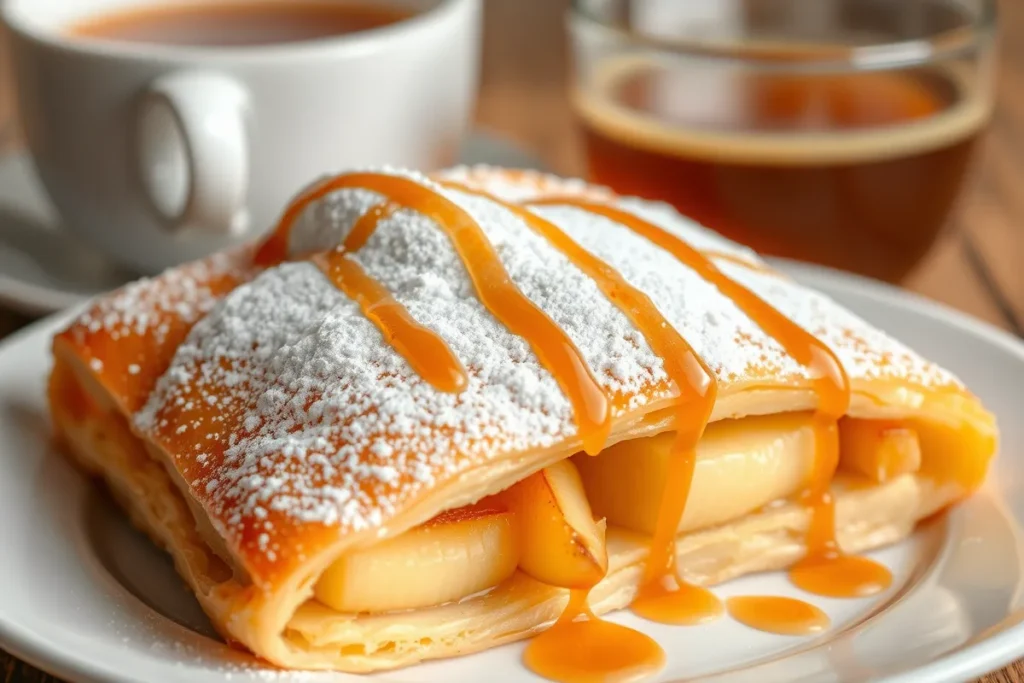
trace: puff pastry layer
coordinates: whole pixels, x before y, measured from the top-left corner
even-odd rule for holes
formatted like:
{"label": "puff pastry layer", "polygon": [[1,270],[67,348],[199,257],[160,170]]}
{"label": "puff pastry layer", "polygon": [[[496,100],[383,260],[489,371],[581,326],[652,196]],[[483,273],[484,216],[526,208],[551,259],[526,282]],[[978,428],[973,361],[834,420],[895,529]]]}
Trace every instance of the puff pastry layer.
{"label": "puff pastry layer", "polygon": [[[368,178],[395,177],[435,203],[417,204],[381,191],[387,182],[336,187],[330,180],[309,187],[286,227],[261,246],[215,256],[139,282],[98,301],[55,339],[50,398],[55,425],[73,459],[105,480],[135,522],[165,548],[221,633],[281,667],[370,671],[480,650],[533,634],[553,622],[568,601],[568,593],[517,571],[489,591],[444,604],[390,613],[341,613],[314,599],[314,584],[339,559],[386,542],[448,511],[485,499],[588,446],[577,398],[529,335],[516,334],[483,302],[478,261],[468,260],[445,217],[471,220],[492,248],[510,283],[570,343],[561,350],[581,360],[580,377],[590,377],[608,400],[605,447],[684,428],[676,408],[685,397],[666,362],[597,281],[535,229],[513,204],[545,220],[649,300],[710,371],[718,387],[709,422],[735,421],[740,430],[765,415],[815,413],[822,398],[814,368],[794,357],[727,295],[656,242],[586,205],[603,204],[657,227],[705,255],[726,278],[744,287],[832,350],[850,383],[845,419],[910,426],[919,440],[919,462],[868,481],[856,463],[833,482],[838,543],[852,553],[905,538],[916,522],[966,495],[981,482],[996,446],[995,420],[956,378],[826,298],[770,270],[755,254],[685,219],[667,207],[548,176],[480,168],[453,170],[434,180],[412,173],[362,174]],[[675,545],[679,567],[689,581],[709,585],[751,572],[787,567],[804,555],[810,513],[788,487],[778,504],[737,504],[738,516],[685,523]],[[416,363],[424,348],[401,350],[380,311],[342,288],[333,275],[340,264],[380,287],[389,305],[443,344],[443,356],[464,374],[456,391],[436,388],[457,375],[431,379]],[[591,592],[591,606],[599,613],[628,606],[641,579],[650,539],[608,517],[608,572]]]}

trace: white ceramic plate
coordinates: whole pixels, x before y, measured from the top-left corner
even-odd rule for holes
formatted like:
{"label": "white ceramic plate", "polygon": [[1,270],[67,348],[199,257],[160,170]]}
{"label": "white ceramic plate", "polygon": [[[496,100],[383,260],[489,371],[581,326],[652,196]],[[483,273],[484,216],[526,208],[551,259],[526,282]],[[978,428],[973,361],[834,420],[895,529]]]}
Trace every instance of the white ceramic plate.
{"label": "white ceramic plate", "polygon": [[[136,276],[111,263],[105,258],[61,229],[59,219],[34,171],[30,158],[23,152],[0,157],[0,304],[30,314],[47,314],[77,305],[98,294],[125,284]],[[538,168],[537,160],[505,139],[483,131],[477,131],[465,141],[460,160],[467,164],[483,163],[513,168]]]}
{"label": "white ceramic plate", "polygon": [[[903,681],[961,681],[996,668],[1024,654],[1023,548],[1018,533],[1024,514],[1024,397],[1024,345],[1010,336],[942,308],[878,284],[810,267],[788,266],[798,278],[830,295],[958,373],[999,416],[1003,433],[1001,453],[984,490],[951,513],[928,523],[906,542],[873,555],[894,570],[894,588],[877,598],[845,601],[813,598],[833,619],[833,629],[816,638],[782,637],[750,630],[726,618],[705,626],[687,628],[652,625],[623,612],[612,617],[652,634],[668,653],[668,666],[656,680],[773,681],[822,681],[884,679]],[[156,681],[185,682],[293,680],[340,683],[368,680],[344,674],[277,673],[221,643],[163,555],[130,527],[104,495],[63,461],[50,445],[43,395],[50,336],[67,318],[46,319],[0,345],[0,645],[37,666],[74,681]],[[539,680],[520,665],[521,643],[475,655],[372,676],[370,680],[390,683],[428,681],[513,683]],[[720,594],[800,594],[778,573],[744,578],[715,589]]]}

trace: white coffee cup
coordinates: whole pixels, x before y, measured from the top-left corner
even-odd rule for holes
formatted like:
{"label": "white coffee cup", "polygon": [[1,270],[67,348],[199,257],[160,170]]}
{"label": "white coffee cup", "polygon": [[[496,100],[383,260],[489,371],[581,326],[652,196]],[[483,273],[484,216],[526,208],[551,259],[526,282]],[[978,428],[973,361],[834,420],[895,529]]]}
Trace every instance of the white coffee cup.
{"label": "white coffee cup", "polygon": [[70,36],[67,28],[76,21],[113,11],[195,0],[8,0],[0,3],[0,15],[10,30],[21,121],[38,172],[66,227],[122,264],[147,273],[201,256],[269,230],[291,195],[318,176],[341,168],[390,164],[428,169],[454,162],[476,97],[480,0],[375,0],[415,8],[417,15],[384,27],[317,40],[250,47],[200,47],[134,43]]}

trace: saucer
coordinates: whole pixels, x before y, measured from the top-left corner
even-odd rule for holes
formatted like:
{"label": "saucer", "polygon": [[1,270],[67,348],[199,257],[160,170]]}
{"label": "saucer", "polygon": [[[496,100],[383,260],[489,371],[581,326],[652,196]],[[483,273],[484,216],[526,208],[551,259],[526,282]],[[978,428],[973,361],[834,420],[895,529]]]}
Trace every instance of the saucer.
{"label": "saucer", "polygon": [[[31,315],[43,315],[81,304],[96,295],[118,287],[138,277],[136,273],[123,269],[61,229],[59,218],[36,174],[30,158],[25,151],[0,157],[0,305]],[[506,140],[491,133],[477,131],[466,140],[459,162],[467,164],[488,164],[517,168],[540,168],[539,162],[527,152]]]}

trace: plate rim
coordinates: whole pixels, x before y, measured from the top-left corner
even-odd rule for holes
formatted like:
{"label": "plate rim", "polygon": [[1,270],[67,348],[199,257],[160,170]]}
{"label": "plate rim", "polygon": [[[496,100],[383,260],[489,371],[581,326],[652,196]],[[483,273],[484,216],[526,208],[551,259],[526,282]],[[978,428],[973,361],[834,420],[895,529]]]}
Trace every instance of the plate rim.
{"label": "plate rim", "polygon": [[[846,292],[906,311],[932,318],[942,324],[951,326],[1001,348],[1024,364],[1024,340],[987,322],[920,295],[879,281],[821,266],[780,259],[771,259],[797,280],[830,296]],[[1000,669],[1024,655],[1024,612],[1003,619],[1014,622],[998,633],[977,637],[949,653],[910,669],[896,673],[884,679],[892,683],[909,683],[919,681],[961,681]],[[101,683],[120,683],[137,680],[130,675],[73,652],[49,647],[44,634],[22,627],[8,618],[0,607],[0,645],[10,654],[36,668],[69,681],[85,681]],[[0,356],[25,339],[59,327],[72,319],[83,306],[79,305],[42,318],[0,340]]]}

